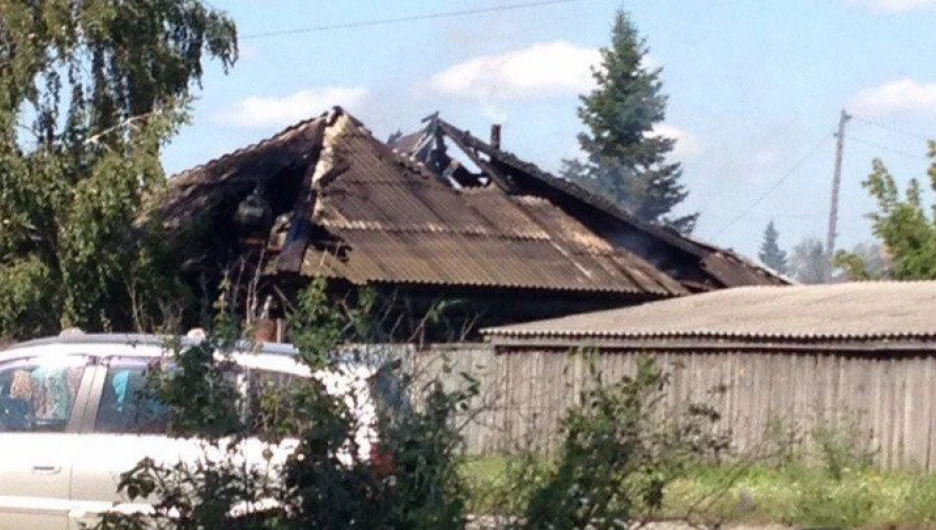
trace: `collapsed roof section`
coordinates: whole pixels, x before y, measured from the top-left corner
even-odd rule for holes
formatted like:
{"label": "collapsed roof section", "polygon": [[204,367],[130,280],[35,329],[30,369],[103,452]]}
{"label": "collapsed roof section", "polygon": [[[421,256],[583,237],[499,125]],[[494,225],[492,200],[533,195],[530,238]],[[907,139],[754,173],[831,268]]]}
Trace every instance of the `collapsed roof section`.
{"label": "collapsed roof section", "polygon": [[[426,119],[427,125],[415,133],[397,138],[390,144],[394,149],[416,161],[422,162],[441,179],[458,188],[485,188],[492,184],[509,196],[539,197],[546,200],[619,250],[633,252],[681,282],[694,292],[746,285],[785,285],[791,282],[776,273],[728,250],[718,248],[678,233],[670,229],[643,221],[604,197],[593,193],[579,185],[552,175],[500,148],[500,130],[496,125],[492,132],[492,142],[488,143],[444,121],[435,114]],[[481,172],[475,174],[449,154],[449,141]]]}
{"label": "collapsed roof section", "polygon": [[462,286],[631,295],[642,300],[687,294],[686,287],[627,249],[614,246],[543,195],[508,193],[509,182],[473,186],[457,184],[466,174],[445,175],[429,169],[430,165],[399,154],[374,138],[360,122],[338,107],[332,113],[299,123],[266,140],[194,168],[170,180],[168,196],[158,210],[162,222],[170,229],[198,225],[213,233],[252,232],[259,235],[268,258],[266,274],[340,278],[356,285],[383,284]]}

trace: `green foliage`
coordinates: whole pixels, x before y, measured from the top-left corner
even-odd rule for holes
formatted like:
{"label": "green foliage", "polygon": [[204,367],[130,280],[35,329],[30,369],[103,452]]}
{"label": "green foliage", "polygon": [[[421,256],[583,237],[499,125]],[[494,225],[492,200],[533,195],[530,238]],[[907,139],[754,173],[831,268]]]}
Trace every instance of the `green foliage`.
{"label": "green foliage", "polygon": [[232,345],[213,337],[196,346],[183,349],[180,344],[172,345],[171,366],[154,367],[147,382],[148,392],[171,410],[170,435],[178,437],[201,437],[211,441],[234,435],[243,430],[243,424],[237,404],[237,389],[231,378],[226,376],[232,366],[227,358],[219,363],[215,357],[217,351],[231,353]]}
{"label": "green foliage", "polygon": [[892,278],[890,261],[886,255],[882,246],[876,243],[867,244],[859,243],[850,251],[838,250],[833,261],[834,266],[843,271],[847,279],[851,281],[872,281],[883,280]]}
{"label": "green foliage", "polygon": [[[368,307],[374,297],[364,292],[353,306],[340,307],[327,297],[325,282],[314,282],[301,295],[289,319],[299,357],[317,376],[293,379],[287,387],[253,387],[247,397],[239,393],[224,353],[234,351],[241,333],[226,314],[231,304],[219,303],[222,314],[205,343],[187,348],[173,347],[172,368],[153,371],[148,388],[173,410],[172,435],[205,440],[204,454],[198,462],[169,465],[147,459],[121,477],[120,489],[132,499],[155,502],[153,514],[109,514],[97,527],[102,529],[169,528],[386,529],[447,529],[463,525],[466,492],[459,472],[461,439],[454,427],[455,413],[463,412],[477,392],[477,382],[468,378],[455,390],[445,390],[437,380],[415,389],[387,363],[381,363],[378,373],[401,385],[402,396],[410,395],[422,405],[414,410],[404,400],[395,407],[378,407],[381,459],[369,461],[361,454],[360,419],[353,411],[357,394],[332,394],[325,391],[324,378],[341,373],[346,360],[365,361],[373,354],[354,344],[370,336]],[[260,441],[269,466],[242,466],[244,449]],[[238,508],[263,506],[246,517]]]}
{"label": "green foliage", "polygon": [[159,161],[159,149],[186,119],[191,89],[201,79],[203,59],[215,56],[227,69],[237,57],[234,22],[196,0],[89,0],[76,2],[66,0],[0,1],[0,177],[0,285],[15,284],[28,269],[33,280],[41,273],[48,283],[19,283],[17,296],[24,301],[44,301],[39,312],[32,303],[0,315],[0,334],[25,338],[37,332],[47,333],[62,325],[98,330],[143,324],[159,298],[181,296],[171,276],[176,264],[161,261],[166,255],[160,248],[148,248],[158,237],[147,238],[134,228],[144,197],[157,191],[165,179]]}
{"label": "green foliage", "polygon": [[714,432],[713,425],[718,419],[717,413],[705,406],[690,406],[683,415],[667,420],[662,413],[663,393],[669,378],[649,359],[642,359],[634,376],[605,384],[594,370],[595,384],[581,394],[579,405],[569,411],[563,422],[563,441],[554,465],[536,468],[532,482],[536,485],[531,493],[519,527],[534,529],[622,528],[640,514],[652,514],[662,507],[665,488],[699,461],[717,459],[727,448],[727,440]]}
{"label": "green foliage", "polygon": [[662,94],[661,68],[646,67],[647,44],[626,12],[618,11],[614,21],[611,46],[602,50],[602,64],[592,72],[597,86],[591,93],[583,96],[579,116],[588,131],[579,135],[580,146],[587,156],[586,162],[566,161],[563,174],[567,178],[572,178],[607,196],[643,220],[664,223],[683,233],[693,231],[698,213],[676,218],[667,217],[675,207],[686,198],[687,192],[681,182],[682,170],[680,164],[667,162],[666,157],[672,152],[676,140],[653,133],[654,126],[664,120],[667,97]]}
{"label": "green foliage", "polygon": [[773,222],[774,221],[770,221],[767,226],[764,233],[764,238],[758,256],[762,263],[782,274],[787,273],[787,259],[786,252],[779,247],[779,234]]}
{"label": "green foliage", "polygon": [[[919,179],[911,179],[904,195],[900,193],[895,179],[881,160],[875,159],[872,165],[872,172],[863,184],[877,203],[878,211],[869,215],[872,222],[872,229],[883,245],[890,262],[890,268],[885,271],[875,271],[873,266],[869,266],[869,260],[855,252],[837,254],[837,262],[853,276],[859,279],[872,279],[880,277],[891,277],[898,280],[936,279],[936,206],[925,207],[923,203],[923,191]],[[936,142],[930,141],[928,146],[931,165],[928,170],[929,188],[936,191]]]}
{"label": "green foliage", "polygon": [[0,339],[5,335],[20,337],[39,336],[51,334],[59,326],[58,317],[61,301],[51,272],[45,264],[35,259],[17,261],[7,266],[0,275]]}
{"label": "green foliage", "polygon": [[324,279],[318,278],[312,281],[309,286],[299,294],[296,310],[289,314],[289,325],[292,330],[293,343],[304,357],[304,362],[314,369],[321,369],[328,365],[331,349],[340,342],[346,334],[346,318],[332,306],[327,291],[327,283]]}
{"label": "green foliage", "polygon": [[[711,466],[695,469],[668,487],[663,513],[664,517],[673,517],[695,508],[699,519],[712,522],[722,527],[748,524],[758,526],[777,524],[798,528],[857,528],[916,527],[928,528],[936,518],[936,476],[921,472],[892,472],[870,469],[852,471],[839,480],[833,479],[824,469],[793,465],[778,468],[761,466],[754,463],[741,468],[734,465]],[[716,502],[699,507],[699,499],[718,498]]]}
{"label": "green foliage", "polygon": [[860,434],[856,421],[844,421],[831,425],[825,425],[815,429],[811,436],[822,466],[833,480],[842,480],[846,475],[855,471],[863,471],[872,467],[874,458],[874,452],[863,449],[867,444]]}

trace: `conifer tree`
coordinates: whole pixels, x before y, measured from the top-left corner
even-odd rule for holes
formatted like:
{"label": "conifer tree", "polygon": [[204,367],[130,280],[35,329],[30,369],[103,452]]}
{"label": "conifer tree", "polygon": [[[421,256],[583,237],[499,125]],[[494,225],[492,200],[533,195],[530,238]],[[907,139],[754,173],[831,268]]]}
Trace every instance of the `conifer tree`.
{"label": "conifer tree", "polygon": [[670,217],[672,210],[687,197],[687,192],[681,181],[682,165],[667,160],[677,140],[652,133],[655,125],[664,120],[667,98],[662,92],[661,69],[646,66],[647,44],[626,12],[618,11],[613,25],[611,46],[601,50],[602,64],[592,72],[597,86],[592,92],[582,97],[578,115],[587,129],[577,138],[588,159],[584,161],[565,160],[562,174],[610,198],[643,220],[665,224],[683,233],[690,233],[694,227],[698,213],[675,218]]}
{"label": "conifer tree", "polygon": [[786,274],[788,266],[786,252],[779,247],[779,234],[772,219],[766,227],[764,234],[764,238],[758,255],[761,262],[779,273]]}

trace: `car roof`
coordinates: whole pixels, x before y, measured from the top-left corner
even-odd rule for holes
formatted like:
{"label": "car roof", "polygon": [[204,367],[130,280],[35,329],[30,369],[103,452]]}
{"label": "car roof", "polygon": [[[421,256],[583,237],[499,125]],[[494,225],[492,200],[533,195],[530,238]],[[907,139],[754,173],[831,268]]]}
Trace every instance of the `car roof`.
{"label": "car roof", "polygon": [[[21,349],[31,348],[39,346],[70,345],[100,345],[165,346],[171,341],[179,340],[184,348],[201,344],[201,340],[192,338],[169,335],[143,334],[97,334],[69,333],[56,336],[41,338],[13,344],[5,348],[0,348],[0,352],[6,353]],[[252,344],[243,340],[236,345],[235,350],[277,355],[295,356],[299,351],[292,345],[284,343],[260,343]]]}
{"label": "car roof", "polygon": [[[37,339],[14,344],[0,350],[0,361],[11,360],[23,356],[32,356],[34,351],[39,356],[53,355],[86,354],[83,347],[92,346],[96,355],[108,357],[155,357],[165,353],[169,347],[174,346],[171,341],[180,341],[182,348],[202,345],[202,339],[169,335],[143,334],[86,334],[82,332],[66,332],[57,336]],[[298,359],[299,350],[291,344],[241,341],[236,344],[233,352],[236,364],[248,367],[300,374],[307,373],[308,367]],[[371,374],[387,359],[359,357],[350,350],[339,355],[341,371],[348,373]]]}

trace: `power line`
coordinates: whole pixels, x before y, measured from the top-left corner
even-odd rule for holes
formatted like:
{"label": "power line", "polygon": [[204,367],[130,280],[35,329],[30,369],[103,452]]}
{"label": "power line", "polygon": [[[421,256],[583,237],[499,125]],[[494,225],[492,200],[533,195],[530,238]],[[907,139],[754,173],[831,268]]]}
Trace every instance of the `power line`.
{"label": "power line", "polygon": [[927,141],[933,139],[933,136],[927,136],[923,134],[909,131],[902,129],[895,128],[876,122],[853,116],[853,119],[867,125],[898,134]]}
{"label": "power line", "polygon": [[[766,213],[750,215],[746,216],[749,218],[760,219],[813,219],[824,218],[827,216],[827,212],[817,211],[812,212],[790,213]],[[722,216],[706,214],[706,217],[712,219],[723,219],[729,216]]]}
{"label": "power line", "polygon": [[891,148],[884,145],[853,137],[849,139],[860,144],[907,157],[922,160],[929,160],[928,157],[917,154],[915,154],[900,150]]}
{"label": "power line", "polygon": [[805,161],[813,156],[832,136],[830,135],[825,135],[820,140],[810,151],[794,163],[789,170],[768,189],[761,195],[745,210],[733,218],[714,234],[713,239],[718,237],[729,228],[745,217],[756,207],[773,192],[787,179],[794,174]]}
{"label": "power line", "polygon": [[297,34],[376,26],[418,21],[439,19],[523,9],[552,5],[573,3],[580,0],[540,0],[535,1],[483,8],[431,13],[401,17],[380,19],[325,25],[312,26],[292,29],[242,35],[239,39],[254,39]]}

